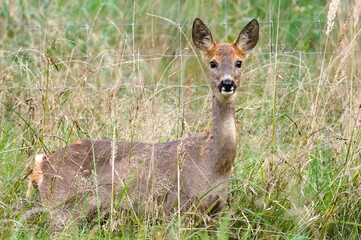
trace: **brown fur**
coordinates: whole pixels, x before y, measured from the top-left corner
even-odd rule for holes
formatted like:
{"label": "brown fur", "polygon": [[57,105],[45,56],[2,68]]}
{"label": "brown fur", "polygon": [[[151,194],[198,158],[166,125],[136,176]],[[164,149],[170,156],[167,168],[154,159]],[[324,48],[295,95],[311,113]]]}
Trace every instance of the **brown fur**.
{"label": "brown fur", "polygon": [[46,160],[46,156],[44,155],[37,155],[37,160],[35,164],[34,168],[31,174],[30,175],[30,181],[35,184],[41,184],[43,176],[42,165],[45,158]]}
{"label": "brown fur", "polygon": [[244,61],[245,57],[245,53],[241,50],[234,44],[226,43],[221,43],[213,46],[210,50],[206,52],[205,59],[208,61],[215,60],[219,63],[222,58],[232,56],[232,60],[234,61],[239,59]]}
{"label": "brown fur", "polygon": [[228,184],[231,174],[231,170],[236,154],[237,147],[235,121],[235,107],[236,91],[226,94],[220,92],[219,87],[225,78],[233,82],[235,87],[239,86],[241,78],[241,70],[235,67],[235,61],[245,60],[245,54],[250,48],[239,49],[239,39],[243,40],[242,46],[254,46],[255,42],[249,42],[250,39],[258,39],[258,24],[255,20],[251,21],[250,29],[240,32],[251,32],[257,36],[240,36],[235,43],[229,43],[215,44],[210,32],[201,20],[195,19],[193,27],[193,42],[204,54],[206,62],[217,61],[218,67],[210,70],[209,84],[214,94],[212,101],[212,118],[213,124],[209,133],[204,136],[191,137],[176,141],[162,143],[114,142],[107,140],[80,140],[41,159],[36,165],[30,179],[38,185],[43,204],[50,209],[51,214],[58,224],[63,225],[69,222],[72,217],[78,218],[91,216],[98,209],[106,211],[112,206],[117,206],[117,209],[127,209],[131,208],[136,212],[140,212],[154,208],[161,209],[167,214],[180,205],[180,211],[186,211],[193,203],[197,210],[204,212],[208,209],[212,213],[218,212],[226,202],[228,194]]}
{"label": "brown fur", "polygon": [[37,163],[34,168],[32,174],[30,176],[30,180],[34,183],[38,184],[40,181],[42,177],[41,163]]}
{"label": "brown fur", "polygon": [[83,143],[83,141],[79,140],[78,140],[75,142],[73,143],[79,145]]}

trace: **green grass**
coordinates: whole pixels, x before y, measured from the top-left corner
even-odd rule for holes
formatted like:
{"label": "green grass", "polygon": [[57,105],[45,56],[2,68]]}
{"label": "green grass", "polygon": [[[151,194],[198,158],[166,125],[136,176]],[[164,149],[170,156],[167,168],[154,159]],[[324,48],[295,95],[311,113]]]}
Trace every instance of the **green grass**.
{"label": "green grass", "polygon": [[[332,32],[326,36],[328,6],[325,0],[311,1],[272,0],[268,2],[259,0],[249,1],[134,1],[41,1],[4,1],[0,7],[0,58],[0,189],[0,239],[46,239],[56,237],[63,239],[154,239],[358,239],[361,234],[361,215],[360,98],[360,43],[353,44],[353,39],[359,39],[360,20],[356,25],[358,13],[353,13],[357,0],[341,1]],[[191,25],[195,17],[200,17],[208,24],[217,42],[233,41],[246,23],[254,17],[260,21],[261,31],[260,40],[252,55],[244,66],[244,81],[238,95],[237,127],[239,144],[234,169],[228,206],[218,221],[205,224],[172,221],[164,222],[150,214],[137,219],[130,213],[124,212],[115,225],[108,221],[101,226],[90,226],[86,222],[58,231],[51,228],[45,213],[30,220],[25,218],[29,211],[42,206],[35,191],[29,201],[25,197],[27,183],[25,179],[26,167],[32,165],[35,153],[52,152],[80,138],[111,139],[147,141],[167,141],[190,135],[201,134],[210,126],[210,90],[205,84],[207,75],[201,58],[189,41]],[[184,116],[187,124],[182,124]]]}

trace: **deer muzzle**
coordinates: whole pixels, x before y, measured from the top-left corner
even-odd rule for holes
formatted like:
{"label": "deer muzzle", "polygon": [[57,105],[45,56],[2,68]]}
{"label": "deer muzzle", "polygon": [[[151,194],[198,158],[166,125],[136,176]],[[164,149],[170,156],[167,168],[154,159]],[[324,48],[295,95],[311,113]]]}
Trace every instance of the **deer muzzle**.
{"label": "deer muzzle", "polygon": [[226,79],[228,80],[222,80],[218,87],[219,91],[224,95],[229,95],[234,93],[237,87],[233,80],[232,80]]}

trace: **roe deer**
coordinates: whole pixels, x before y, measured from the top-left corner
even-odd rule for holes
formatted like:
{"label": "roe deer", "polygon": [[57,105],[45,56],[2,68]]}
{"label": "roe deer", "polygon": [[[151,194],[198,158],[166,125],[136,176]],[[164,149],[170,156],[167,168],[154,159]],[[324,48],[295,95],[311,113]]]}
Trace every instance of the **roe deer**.
{"label": "roe deer", "polygon": [[203,136],[195,136],[175,141],[160,143],[126,142],[116,142],[108,140],[79,140],[68,146],[49,155],[37,155],[35,167],[30,177],[30,181],[37,184],[43,203],[57,223],[63,225],[73,218],[88,217],[100,210],[105,212],[111,209],[131,209],[140,212],[150,206],[156,206],[168,214],[175,209],[183,212],[194,203],[198,211],[213,214],[217,213],[226,202],[229,190],[228,186],[232,167],[236,154],[236,136],[235,113],[236,91],[241,81],[241,66],[246,57],[246,53],[255,47],[259,36],[259,27],[258,22],[255,18],[243,28],[238,37],[233,43],[225,43],[215,44],[210,31],[200,19],[196,18],[193,23],[192,34],[193,43],[203,54],[210,71],[210,77],[208,81],[213,94],[212,103],[212,127],[210,132]]}

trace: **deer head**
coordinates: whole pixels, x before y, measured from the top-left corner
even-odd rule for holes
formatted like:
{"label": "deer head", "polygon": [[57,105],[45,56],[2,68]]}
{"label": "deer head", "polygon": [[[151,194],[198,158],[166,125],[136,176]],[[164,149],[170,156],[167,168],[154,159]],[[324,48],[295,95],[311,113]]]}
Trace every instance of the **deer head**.
{"label": "deer head", "polygon": [[237,39],[232,43],[215,43],[213,39],[210,31],[204,23],[200,19],[196,18],[194,21],[192,31],[193,44],[202,52],[210,70],[210,76],[209,83],[216,98],[221,102],[226,102],[231,100],[229,99],[234,99],[237,87],[239,87],[241,79],[241,71],[242,63],[246,58],[246,53],[256,46],[259,36],[259,25],[256,19],[251,20],[241,31]]}

